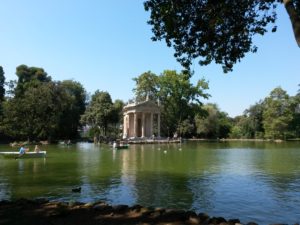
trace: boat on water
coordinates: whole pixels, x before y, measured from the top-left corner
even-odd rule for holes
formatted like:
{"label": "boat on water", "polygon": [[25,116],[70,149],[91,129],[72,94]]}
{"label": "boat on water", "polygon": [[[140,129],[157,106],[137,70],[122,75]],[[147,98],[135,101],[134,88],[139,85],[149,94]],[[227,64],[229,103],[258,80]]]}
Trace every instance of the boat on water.
{"label": "boat on water", "polygon": [[20,155],[19,152],[0,152],[0,156],[4,157],[5,158],[12,158],[16,159],[18,158],[22,159],[20,158],[42,158],[46,157],[46,151],[41,151],[39,152],[27,152],[24,154]]}
{"label": "boat on water", "polygon": [[117,146],[114,146],[114,149],[120,150],[121,149],[128,149],[129,146],[127,145],[121,145]]}
{"label": "boat on water", "polygon": [[114,149],[118,149],[116,150],[123,149],[128,149],[129,146],[128,143],[123,141],[117,140],[118,141],[114,141],[112,146],[113,148]]}

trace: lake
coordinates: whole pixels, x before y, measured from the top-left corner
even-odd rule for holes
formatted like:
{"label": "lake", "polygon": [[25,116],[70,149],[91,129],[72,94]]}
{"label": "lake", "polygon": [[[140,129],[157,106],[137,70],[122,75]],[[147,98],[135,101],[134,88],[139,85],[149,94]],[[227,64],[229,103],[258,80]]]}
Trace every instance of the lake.
{"label": "lake", "polygon": [[[244,223],[252,221],[262,224],[277,223],[300,223],[300,142],[275,143],[261,142],[228,142],[220,143],[194,142],[190,141],[182,144],[133,145],[127,150],[113,150],[107,145],[96,145],[88,143],[80,143],[71,146],[57,145],[42,146],[47,152],[47,158],[25,159],[5,159],[0,157],[0,200],[11,200],[23,197],[28,198],[47,198],[51,200],[92,202],[104,200],[111,204],[126,204],[130,205],[139,204],[146,206],[183,209],[206,213],[210,216],[221,216],[227,219],[238,218]],[[12,148],[7,145],[0,145],[0,151],[17,151],[17,148]],[[70,190],[76,187],[82,187],[81,193],[75,193]]]}

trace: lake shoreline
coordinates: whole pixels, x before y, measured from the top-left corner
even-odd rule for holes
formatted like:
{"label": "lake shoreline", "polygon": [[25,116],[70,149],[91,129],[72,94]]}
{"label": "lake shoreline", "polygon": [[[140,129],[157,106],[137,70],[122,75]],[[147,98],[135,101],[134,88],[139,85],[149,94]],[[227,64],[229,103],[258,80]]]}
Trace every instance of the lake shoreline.
{"label": "lake shoreline", "polygon": [[208,142],[239,142],[237,141],[244,142],[271,142],[275,143],[288,142],[295,142],[300,141],[300,139],[290,139],[284,140],[278,139],[272,140],[274,139],[254,139],[240,138],[242,139],[234,138],[229,138],[215,139],[211,139],[193,138],[188,138],[190,139],[185,139],[183,140],[191,141]]}
{"label": "lake shoreline", "polygon": [[[23,225],[53,224],[60,225],[74,225],[79,224],[92,225],[101,224],[99,225],[112,224],[138,224],[149,225],[155,224],[164,225],[171,224],[178,225],[182,224],[197,225],[211,224],[218,225],[237,225],[241,224],[239,219],[229,219],[227,220],[221,217],[210,217],[204,213],[200,213],[198,214],[192,211],[179,210],[175,209],[154,208],[137,205],[132,206],[124,205],[110,205],[102,201],[94,203],[70,202],[51,202],[46,199],[38,199],[34,200],[26,199],[17,199],[19,200],[9,201],[4,200],[0,201],[0,224],[19,224],[21,220]],[[247,225],[257,225],[253,222],[248,222]]]}

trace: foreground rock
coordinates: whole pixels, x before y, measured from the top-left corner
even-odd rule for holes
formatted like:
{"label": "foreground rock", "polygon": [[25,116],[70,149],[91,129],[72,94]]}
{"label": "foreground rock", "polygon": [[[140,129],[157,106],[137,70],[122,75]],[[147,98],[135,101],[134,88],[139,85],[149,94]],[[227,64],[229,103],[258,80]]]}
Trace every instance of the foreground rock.
{"label": "foreground rock", "polygon": [[[210,224],[231,225],[237,225],[241,223],[238,219],[226,220],[221,217],[210,217],[203,213],[197,214],[191,211],[177,210],[158,208],[149,208],[138,205],[131,206],[123,205],[111,206],[104,202],[90,203],[74,203],[52,202],[43,199],[33,200],[20,199],[15,201],[0,201],[0,225],[76,225],[82,224],[84,225],[129,224],[135,224],[148,225],[152,224],[163,225],[172,224],[176,225],[187,224],[192,225],[201,224],[206,225]],[[249,225],[256,225],[256,223],[249,223]]]}

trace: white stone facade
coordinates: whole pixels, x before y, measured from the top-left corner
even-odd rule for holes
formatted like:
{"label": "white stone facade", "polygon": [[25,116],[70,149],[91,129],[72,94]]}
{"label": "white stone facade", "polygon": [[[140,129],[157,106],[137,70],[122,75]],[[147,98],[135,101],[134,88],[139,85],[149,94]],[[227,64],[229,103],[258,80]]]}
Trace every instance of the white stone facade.
{"label": "white stone facade", "polygon": [[160,106],[153,101],[147,99],[147,101],[136,103],[126,105],[123,109],[123,139],[130,138],[149,138],[153,137],[154,133],[154,128],[155,126],[156,136],[160,138]]}

